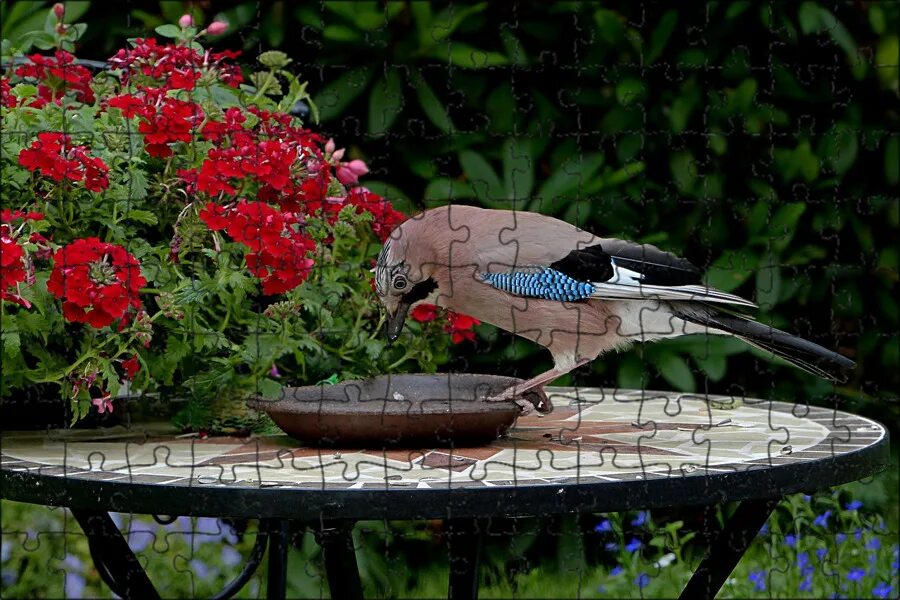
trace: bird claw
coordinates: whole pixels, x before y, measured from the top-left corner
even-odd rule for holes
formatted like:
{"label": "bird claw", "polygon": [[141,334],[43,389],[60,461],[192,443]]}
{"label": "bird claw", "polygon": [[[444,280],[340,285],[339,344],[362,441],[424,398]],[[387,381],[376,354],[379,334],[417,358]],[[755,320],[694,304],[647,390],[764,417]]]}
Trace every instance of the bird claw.
{"label": "bird claw", "polygon": [[488,398],[487,401],[492,402],[514,402],[520,409],[520,416],[526,416],[537,410],[540,412],[549,412],[553,409],[545,400],[545,396],[538,392],[531,390],[519,393],[514,385],[495,396]]}

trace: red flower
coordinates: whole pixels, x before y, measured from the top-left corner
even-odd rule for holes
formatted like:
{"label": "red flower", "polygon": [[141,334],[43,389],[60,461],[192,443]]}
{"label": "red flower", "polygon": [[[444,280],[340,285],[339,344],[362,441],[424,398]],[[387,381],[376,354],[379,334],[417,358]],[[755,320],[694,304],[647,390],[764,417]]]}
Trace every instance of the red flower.
{"label": "red flower", "polygon": [[42,175],[47,176],[56,181],[62,181],[66,179],[73,181],[84,181],[85,188],[91,191],[99,192],[110,187],[107,175],[109,169],[101,159],[89,155],[86,146],[69,147],[70,137],[61,133],[43,132],[38,134],[38,140],[34,141],[30,147],[22,149],[18,156],[19,163],[31,172],[39,171]]}
{"label": "red flower", "polygon": [[143,114],[147,112],[151,112],[152,108],[147,106],[144,102],[136,96],[131,94],[121,94],[123,95],[113,96],[107,102],[107,106],[118,108],[122,111],[124,118],[131,118],[137,114]]}
{"label": "red flower", "polygon": [[17,106],[17,100],[11,93],[11,86],[8,78],[4,77],[0,77],[0,106],[11,108]]}
{"label": "red flower", "polygon": [[5,300],[11,301],[29,308],[30,304],[18,295],[17,285],[25,280],[26,276],[23,248],[7,233],[9,228],[4,226],[0,234],[0,301]]}
{"label": "red flower", "polygon": [[68,91],[73,92],[77,101],[87,104],[92,104],[95,98],[91,87],[92,77],[90,71],[84,67],[74,64],[74,56],[63,50],[57,50],[53,57],[36,54],[27,57],[32,62],[21,66],[15,71],[19,77],[31,77],[39,80],[38,91],[38,97],[45,102],[52,101],[60,105],[62,96]]}
{"label": "red flower", "polygon": [[138,295],[139,288],[145,285],[147,281],[140,275],[140,263],[121,246],[103,242],[96,238],[77,240],[57,251],[53,256],[54,265],[47,286],[50,292],[63,300],[63,314],[71,322],[85,322],[97,328],[109,325],[116,319],[122,317],[129,306],[139,308],[141,304]]}
{"label": "red flower", "polygon": [[295,288],[307,278],[314,262],[307,254],[315,250],[315,243],[294,227],[299,221],[293,213],[283,213],[263,202],[249,202],[242,200],[230,210],[210,202],[200,213],[200,217],[211,230],[224,230],[234,240],[248,247],[250,251],[245,258],[248,268],[252,274],[261,280],[263,293],[271,295],[285,292]]}
{"label": "red flower", "polygon": [[429,322],[435,320],[438,315],[438,306],[431,304],[419,304],[412,309],[409,316],[416,321],[421,322]]}
{"label": "red flower", "polygon": [[395,210],[388,201],[363,187],[355,187],[349,191],[346,201],[350,204],[356,206],[359,212],[366,211],[373,215],[372,228],[382,242],[386,240],[394,228],[406,220],[406,216]]}
{"label": "red flower", "polygon": [[243,80],[240,69],[237,65],[225,63],[238,57],[240,53],[227,51],[217,53],[206,50],[203,54],[188,46],[171,44],[159,45],[154,38],[145,39],[139,38],[134,41],[134,48],[120,49],[108,62],[115,67],[123,70],[122,83],[126,84],[133,81],[139,84],[144,83],[148,77],[155,80],[150,87],[158,86],[164,89],[177,89],[192,90],[203,72],[212,72],[215,78],[232,87],[238,87]]}
{"label": "red flower", "polygon": [[444,330],[451,334],[452,343],[460,343],[466,340],[474,342],[475,336],[471,328],[482,323],[477,319],[470,316],[448,311],[448,323]]}
{"label": "red flower", "polygon": [[130,357],[122,362],[122,367],[125,372],[125,378],[132,381],[140,369],[140,365],[135,354]]}

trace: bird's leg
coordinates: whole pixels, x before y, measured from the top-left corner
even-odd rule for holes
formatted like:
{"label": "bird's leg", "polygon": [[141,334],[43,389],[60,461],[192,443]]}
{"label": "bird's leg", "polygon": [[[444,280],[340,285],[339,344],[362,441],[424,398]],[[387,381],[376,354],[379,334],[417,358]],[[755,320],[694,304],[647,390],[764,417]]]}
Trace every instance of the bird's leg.
{"label": "bird's leg", "polygon": [[566,368],[556,367],[521,383],[511,386],[496,396],[491,397],[489,400],[494,401],[507,401],[515,399],[515,403],[522,409],[522,415],[530,414],[534,409],[533,404],[527,400],[519,397],[528,391],[537,387],[541,387],[561,376],[589,362],[591,359],[583,359]]}

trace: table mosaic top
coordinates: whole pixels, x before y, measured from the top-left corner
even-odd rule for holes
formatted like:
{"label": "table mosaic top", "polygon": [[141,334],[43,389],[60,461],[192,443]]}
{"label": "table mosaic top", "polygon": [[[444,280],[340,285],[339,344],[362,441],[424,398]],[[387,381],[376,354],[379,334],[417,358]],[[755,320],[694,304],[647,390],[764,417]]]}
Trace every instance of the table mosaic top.
{"label": "table mosaic top", "polygon": [[[746,496],[763,481],[782,492],[821,488],[873,474],[887,458],[887,432],[882,425],[870,419],[830,409],[752,399],[659,392],[599,389],[547,388],[555,409],[550,415],[521,417],[507,436],[482,447],[407,449],[325,449],[302,447],[285,435],[246,438],[216,437],[205,439],[177,436],[163,424],[87,431],[5,432],[2,437],[2,496],[28,499],[34,493],[28,485],[55,485],[63,497],[68,489],[129,496],[133,488],[189,489],[195,500],[206,491],[253,490],[261,502],[267,492],[340,492],[338,503],[351,501],[355,492],[506,490],[522,496],[528,489],[558,489],[563,497],[572,485],[602,493],[617,483],[641,484],[640,493],[652,494],[648,486],[669,483],[675,492],[699,500],[702,493],[724,495],[741,488],[740,481],[746,478]],[[753,472],[767,472],[763,479],[749,477]]]}

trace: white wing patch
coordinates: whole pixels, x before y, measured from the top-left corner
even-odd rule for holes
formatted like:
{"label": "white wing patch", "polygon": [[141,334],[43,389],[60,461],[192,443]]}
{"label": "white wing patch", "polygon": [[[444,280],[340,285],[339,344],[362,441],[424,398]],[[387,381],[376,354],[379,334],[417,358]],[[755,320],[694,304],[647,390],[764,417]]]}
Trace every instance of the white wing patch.
{"label": "white wing patch", "polygon": [[738,296],[700,285],[665,286],[641,284],[644,276],[637,272],[620,266],[612,259],[613,275],[607,282],[592,282],[596,290],[592,297],[607,299],[649,299],[672,300],[689,300],[738,305],[757,308],[755,304]]}

